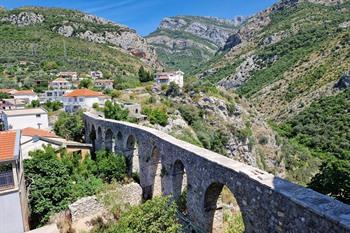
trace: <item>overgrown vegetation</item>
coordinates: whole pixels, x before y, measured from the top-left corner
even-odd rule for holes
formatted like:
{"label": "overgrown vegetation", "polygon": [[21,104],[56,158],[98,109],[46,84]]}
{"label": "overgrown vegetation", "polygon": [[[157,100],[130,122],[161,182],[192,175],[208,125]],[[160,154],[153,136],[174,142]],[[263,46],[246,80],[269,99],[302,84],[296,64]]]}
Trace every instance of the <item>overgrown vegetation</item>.
{"label": "overgrown vegetation", "polygon": [[30,220],[32,228],[46,223],[51,215],[67,208],[69,204],[82,197],[93,195],[101,188],[104,182],[110,182],[113,180],[122,181],[126,175],[126,166],[124,156],[117,156],[113,154],[102,151],[97,153],[97,160],[93,161],[88,157],[83,158],[78,154],[72,154],[62,151],[58,156],[54,148],[48,146],[41,149],[29,153],[31,159],[25,160],[24,165],[25,171],[25,176],[27,187],[29,194]]}
{"label": "overgrown vegetation", "polygon": [[328,194],[345,202],[349,203],[350,183],[350,174],[345,170],[350,168],[349,160],[350,158],[350,116],[348,112],[350,108],[350,88],[335,96],[325,97],[315,102],[308,108],[296,116],[292,119],[281,125],[281,134],[310,150],[311,152],[304,151],[304,156],[309,154],[322,160],[322,165],[319,173],[313,179],[309,186],[322,193]]}
{"label": "overgrown vegetation", "polygon": [[57,135],[62,137],[68,140],[78,141],[79,142],[83,142],[84,136],[83,111],[77,111],[79,112],[71,113],[61,112],[59,115],[57,120],[54,125],[54,131]]}

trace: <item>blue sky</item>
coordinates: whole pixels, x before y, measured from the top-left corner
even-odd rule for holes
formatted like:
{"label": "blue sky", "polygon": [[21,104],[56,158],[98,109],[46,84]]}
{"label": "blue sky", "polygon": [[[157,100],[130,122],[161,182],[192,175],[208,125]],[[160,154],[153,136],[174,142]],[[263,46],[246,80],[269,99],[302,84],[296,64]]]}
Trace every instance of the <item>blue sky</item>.
{"label": "blue sky", "polygon": [[232,18],[238,15],[251,15],[264,9],[276,2],[276,0],[114,0],[116,1],[108,0],[0,0],[0,5],[10,9],[22,6],[49,6],[76,9],[106,18],[111,20],[128,26],[137,30],[139,34],[144,35],[148,34],[156,29],[161,19],[168,16],[184,15],[207,16],[213,16],[225,18]]}

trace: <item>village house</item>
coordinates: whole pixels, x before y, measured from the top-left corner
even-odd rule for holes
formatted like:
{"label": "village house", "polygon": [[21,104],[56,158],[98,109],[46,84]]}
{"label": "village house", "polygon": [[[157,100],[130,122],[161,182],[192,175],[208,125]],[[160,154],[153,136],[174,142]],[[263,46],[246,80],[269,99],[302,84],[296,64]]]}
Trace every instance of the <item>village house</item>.
{"label": "village house", "polygon": [[62,78],[69,81],[78,81],[78,73],[76,72],[71,72],[67,71],[69,72],[60,72],[57,76],[60,78]]}
{"label": "village house", "polygon": [[92,109],[94,104],[96,103],[99,105],[104,105],[104,103],[108,98],[101,93],[87,89],[77,89],[65,95],[64,94],[63,102],[64,108],[66,112],[74,112],[80,109]]}
{"label": "village house", "polygon": [[113,80],[106,80],[108,79],[102,80],[103,79],[94,81],[94,85],[95,87],[103,90],[112,89],[113,89]]}
{"label": "village house", "polygon": [[12,93],[13,98],[16,99],[20,99],[24,100],[28,103],[30,103],[34,100],[38,100],[38,97],[36,93],[32,90],[24,90],[20,91],[16,91]]}
{"label": "village house", "polygon": [[49,83],[49,88],[53,89],[54,90],[64,90],[71,89],[72,87],[72,83],[63,78],[58,78]]}
{"label": "village house", "polygon": [[0,214],[0,233],[21,233],[29,230],[28,217],[28,207],[27,203],[24,176],[23,163],[20,145],[20,130],[15,131],[10,131],[0,132],[0,205],[1,209]]}
{"label": "village house", "polygon": [[103,73],[100,71],[91,71],[90,74],[91,78],[96,79],[102,79],[103,77]]}
{"label": "village house", "polygon": [[148,117],[146,116],[141,114],[141,105],[137,103],[123,103],[122,106],[123,108],[128,110],[129,112],[129,116],[134,118],[138,120],[139,121],[144,120]]}
{"label": "village house", "polygon": [[64,95],[69,93],[73,91],[71,90],[65,90],[59,89],[57,90],[48,90],[41,94],[40,98],[40,102],[45,102],[43,103],[50,101],[52,102],[55,101],[63,102],[63,97]]}
{"label": "village house", "polygon": [[27,109],[7,110],[3,110],[0,116],[0,123],[2,126],[3,130],[15,130],[30,127],[41,129],[47,129],[49,128],[48,117],[48,112],[42,108],[35,108],[31,109]]}
{"label": "village house", "polygon": [[168,85],[172,82],[173,82],[179,86],[181,88],[182,88],[184,84],[183,81],[183,77],[184,73],[180,71],[175,71],[177,72],[165,72],[157,73],[155,79],[157,84],[162,85]]}
{"label": "village house", "polygon": [[24,109],[26,105],[27,104],[25,100],[19,99],[2,99],[4,100],[0,101],[0,110],[4,110],[19,109]]}
{"label": "village house", "polygon": [[41,149],[45,146],[49,145],[57,151],[58,155],[63,149],[69,153],[74,153],[72,152],[78,153],[83,157],[87,156],[90,152],[92,145],[90,144],[81,143],[73,141],[67,140],[56,135],[52,132],[45,130],[28,127],[21,130],[21,147],[22,151],[23,159],[29,159],[29,152],[32,151]]}

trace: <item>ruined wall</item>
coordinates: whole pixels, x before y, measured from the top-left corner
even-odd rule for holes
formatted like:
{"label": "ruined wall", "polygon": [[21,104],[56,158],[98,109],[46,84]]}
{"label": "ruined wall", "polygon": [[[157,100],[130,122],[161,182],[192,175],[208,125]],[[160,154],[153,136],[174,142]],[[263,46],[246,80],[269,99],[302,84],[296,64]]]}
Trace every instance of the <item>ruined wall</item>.
{"label": "ruined wall", "polygon": [[89,114],[85,114],[86,139],[93,144],[95,149],[103,148],[122,153],[126,156],[129,170],[133,168],[132,160],[136,146],[138,147],[140,179],[144,199],[152,198],[156,171],[161,166],[161,186],[163,195],[172,195],[175,199],[179,198],[183,184],[184,173],[186,173],[187,181],[187,207],[190,220],[207,232],[211,232],[216,203],[223,186],[226,185],[234,195],[242,212],[246,232],[314,232],[341,233],[350,232],[350,206],[346,205],[331,198],[274,176],[261,170],[246,165],[207,150],[179,140],[159,131],[129,123],[108,120]]}

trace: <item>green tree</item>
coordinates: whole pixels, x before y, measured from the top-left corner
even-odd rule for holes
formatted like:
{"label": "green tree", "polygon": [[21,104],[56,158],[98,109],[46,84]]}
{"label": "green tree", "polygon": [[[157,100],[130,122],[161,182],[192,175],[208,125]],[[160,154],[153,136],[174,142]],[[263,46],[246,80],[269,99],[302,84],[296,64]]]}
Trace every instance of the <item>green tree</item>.
{"label": "green tree", "polygon": [[82,80],[81,80],[79,84],[79,88],[91,88],[93,84],[92,80],[87,78],[86,78]]}
{"label": "green tree", "polygon": [[96,175],[97,176],[110,183],[112,180],[121,181],[126,177],[126,164],[125,157],[122,155],[117,155],[113,153],[111,153],[107,151],[98,151],[96,155],[96,162],[97,166]]}
{"label": "green tree", "polygon": [[118,120],[127,120],[128,118],[129,111],[127,109],[123,109],[120,105],[116,103],[112,103],[112,101],[106,101],[105,103],[104,112],[105,118],[109,119]]}
{"label": "green tree", "polygon": [[350,204],[350,160],[331,159],[331,160],[323,162],[319,173],[314,177],[309,185],[309,187],[317,191],[331,196],[345,203]]}
{"label": "green tree", "polygon": [[48,101],[44,104],[44,107],[46,110],[51,112],[56,111],[62,108],[63,106],[63,104],[61,102],[57,101],[52,101],[54,102]]}
{"label": "green tree", "polygon": [[6,93],[0,92],[0,101],[4,99],[9,99],[10,97],[10,95]]}
{"label": "green tree", "polygon": [[73,114],[64,112],[63,112],[59,114],[58,119],[55,123],[54,128],[55,133],[60,136],[68,140],[72,140],[80,142],[83,142],[84,136],[84,132],[83,113],[82,111],[79,111]]}
{"label": "green tree", "polygon": [[32,100],[30,104],[27,106],[30,108],[35,108],[40,107],[40,101],[38,100]]}
{"label": "green tree", "polygon": [[63,163],[56,159],[56,155],[55,150],[51,147],[46,147],[45,149],[32,152],[30,152],[31,159],[24,161],[24,166],[26,182],[28,186],[31,221],[31,225],[34,227],[46,223],[50,216],[52,214],[60,211],[66,209],[71,200],[70,195],[71,179],[68,170]]}
{"label": "green tree", "polygon": [[145,70],[143,66],[141,66],[138,73],[140,82],[148,82],[153,80],[152,74],[149,72]]}
{"label": "green tree", "polygon": [[166,96],[170,96],[175,97],[180,95],[181,94],[181,90],[179,86],[176,83],[172,82],[171,82],[168,87],[166,92]]}

